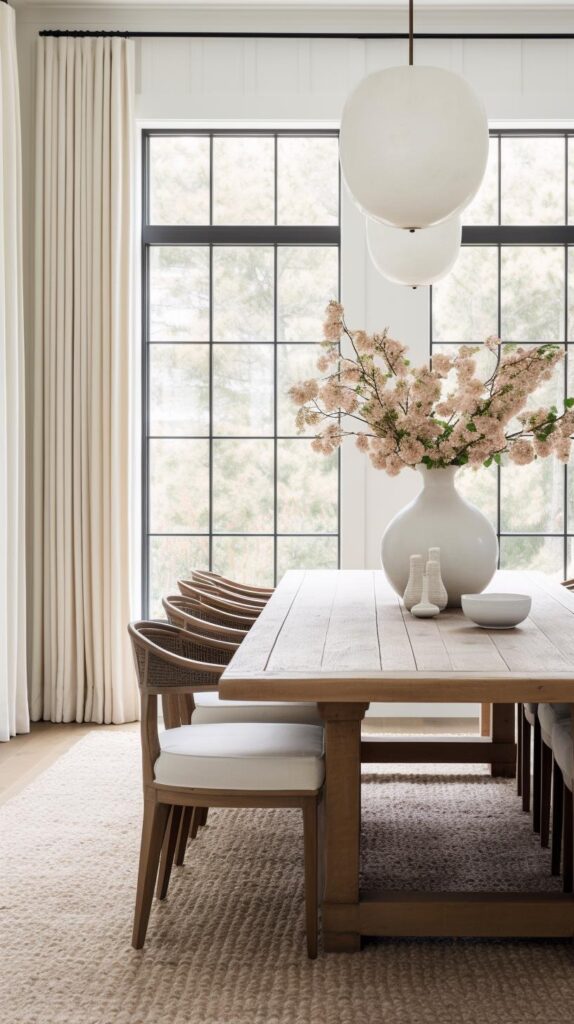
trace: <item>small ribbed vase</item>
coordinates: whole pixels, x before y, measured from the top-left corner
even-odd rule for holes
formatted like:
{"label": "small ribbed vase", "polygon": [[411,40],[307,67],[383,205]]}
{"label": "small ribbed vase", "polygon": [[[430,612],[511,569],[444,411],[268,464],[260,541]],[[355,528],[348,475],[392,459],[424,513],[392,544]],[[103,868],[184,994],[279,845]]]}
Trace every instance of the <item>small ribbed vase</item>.
{"label": "small ribbed vase", "polygon": [[461,497],[455,486],[455,477],[459,467],[428,469],[424,466],[418,466],[423,482],[423,488],[417,497],[392,519],[383,535],[381,552],[382,564],[387,577],[397,593],[403,596],[409,576],[410,556],[414,553],[425,554],[430,547],[440,547],[442,579],[448,595],[448,606],[460,607],[462,593],[478,593],[485,589],[496,571],[498,552],[498,544],[495,532],[488,519],[474,506]]}

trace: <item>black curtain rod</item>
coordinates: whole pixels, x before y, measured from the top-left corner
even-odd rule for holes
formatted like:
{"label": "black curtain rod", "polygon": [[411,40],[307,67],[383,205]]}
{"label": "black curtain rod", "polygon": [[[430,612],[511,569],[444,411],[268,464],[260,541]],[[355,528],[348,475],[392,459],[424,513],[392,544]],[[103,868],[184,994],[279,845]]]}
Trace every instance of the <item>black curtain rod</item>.
{"label": "black curtain rod", "polygon": [[[209,39],[260,39],[359,40],[409,40],[409,33],[388,33],[350,32],[333,33],[311,32],[217,32],[210,31],[170,32],[99,30],[72,30],[46,29],[39,32],[41,37],[109,37],[132,38],[186,38]],[[574,33],[414,33],[414,40],[574,40]]]}

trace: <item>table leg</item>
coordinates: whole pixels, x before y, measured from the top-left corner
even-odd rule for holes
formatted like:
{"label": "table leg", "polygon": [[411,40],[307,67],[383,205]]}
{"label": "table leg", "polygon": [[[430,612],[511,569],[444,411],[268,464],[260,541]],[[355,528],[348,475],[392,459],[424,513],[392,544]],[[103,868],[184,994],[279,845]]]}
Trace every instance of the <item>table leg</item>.
{"label": "table leg", "polygon": [[[324,849],[323,945],[326,952],[354,952],[360,948],[360,935],[356,929],[357,912],[359,899],[360,839],[360,819],[361,723],[368,704],[319,704],[319,709],[325,724],[325,755],[326,777]],[[336,926],[332,926],[329,919],[329,907],[336,905]]]}
{"label": "table leg", "polygon": [[515,704],[492,704],[492,740],[512,745],[512,755],[510,759],[502,762],[493,762],[491,766],[492,776],[499,777],[514,778],[516,770],[515,723]]}

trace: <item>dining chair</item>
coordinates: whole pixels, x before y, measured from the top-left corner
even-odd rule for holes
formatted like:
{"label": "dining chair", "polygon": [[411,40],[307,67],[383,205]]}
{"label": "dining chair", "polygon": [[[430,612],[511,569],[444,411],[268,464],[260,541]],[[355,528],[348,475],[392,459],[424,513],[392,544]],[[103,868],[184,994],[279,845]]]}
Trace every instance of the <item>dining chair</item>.
{"label": "dining chair", "polygon": [[246,595],[253,594],[254,596],[271,597],[274,592],[275,588],[258,587],[250,584],[247,584],[224,577],[212,571],[204,570],[192,570],[192,577],[202,578],[208,581],[212,581],[231,590],[237,591]]}
{"label": "dining chair", "polygon": [[553,791],[554,802],[553,813],[553,826],[556,830],[556,837],[558,845],[558,853],[556,854],[553,834],[553,861],[557,856],[559,872],[560,860],[560,835],[562,839],[563,877],[563,888],[565,893],[572,893],[574,889],[574,746],[570,716],[556,722],[552,731],[552,748],[555,773]]}
{"label": "dining chair", "polygon": [[546,848],[549,844],[550,828],[553,761],[552,739],[554,727],[566,718],[570,722],[570,705],[563,703],[539,703],[537,710],[537,715],[540,727],[540,837],[541,845]]}
{"label": "dining chair", "polygon": [[194,631],[198,630],[206,635],[210,635],[231,641],[240,642],[248,634],[248,629],[228,624],[223,625],[219,622],[212,622],[204,613],[203,617],[194,614],[195,608],[193,600],[180,594],[166,596],[161,601],[168,620],[174,625]]}
{"label": "dining chair", "polygon": [[191,578],[189,582],[193,585],[201,587],[231,600],[244,602],[250,604],[261,607],[268,603],[271,595],[263,594],[255,594],[250,591],[246,591],[237,587],[229,587],[199,571],[192,570],[191,574]]}
{"label": "dining chair", "polygon": [[306,926],[308,957],[317,956],[318,853],[317,815],[324,779],[323,730],[315,725],[237,722],[218,725],[179,725],[158,733],[157,697],[190,697],[212,680],[220,667],[199,662],[194,658],[195,645],[184,629],[154,622],[135,622],[128,626],[133,648],[141,698],[141,727],[144,809],[132,944],[137,950],[144,945],[156,881],[170,815],[194,808],[300,808],[303,816]]}
{"label": "dining chair", "polygon": [[225,627],[229,627],[249,630],[257,620],[257,616],[249,615],[243,612],[227,611],[207,603],[194,593],[190,592],[190,585],[182,580],[178,580],[178,587],[182,596],[186,598],[188,609],[192,611],[195,616]]}
{"label": "dining chair", "polygon": [[188,580],[178,579],[178,587],[182,593],[194,598],[206,606],[231,613],[239,616],[244,615],[255,620],[262,612],[264,605],[253,605],[239,599],[234,600],[219,594],[212,589],[201,587]]}
{"label": "dining chair", "polygon": [[[537,717],[537,703],[523,703],[518,706],[517,780],[517,793],[522,799],[522,810],[528,813],[531,807],[531,794],[533,806],[533,817],[538,823],[539,819],[539,793],[540,787],[538,722]],[[534,749],[534,777],[531,784],[532,756],[532,736],[533,730],[535,734]]]}
{"label": "dining chair", "polygon": [[[246,701],[221,700],[216,689],[195,692],[191,721],[198,724],[206,724],[238,721],[296,723],[322,725],[317,704],[308,702]],[[177,609],[172,620],[173,609],[172,598],[167,598],[162,601],[168,618],[175,625],[183,629],[189,629],[189,617]],[[225,647],[218,645],[217,654],[228,664],[240,643],[233,639],[228,633]],[[204,620],[194,620],[192,632],[195,637],[201,636],[205,625]],[[204,658],[209,661],[211,637],[206,632],[202,637],[204,644]]]}

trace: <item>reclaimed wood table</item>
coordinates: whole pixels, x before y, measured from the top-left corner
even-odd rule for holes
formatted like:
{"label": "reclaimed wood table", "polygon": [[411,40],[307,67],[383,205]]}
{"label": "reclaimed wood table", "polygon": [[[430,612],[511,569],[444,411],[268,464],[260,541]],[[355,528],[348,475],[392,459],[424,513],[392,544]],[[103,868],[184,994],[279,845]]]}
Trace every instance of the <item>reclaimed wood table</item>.
{"label": "reclaimed wood table", "polygon": [[[416,620],[406,612],[380,571],[288,571],[220,679],[221,699],[317,702],[325,725],[326,784],[324,834],[323,942],[326,951],[350,952],[360,948],[361,936],[439,936],[574,937],[574,897],[557,893],[432,893],[408,891],[366,892],[359,891],[360,841],[360,781],[362,761],[474,761],[490,763],[495,773],[509,775],[515,770],[514,709],[517,702],[565,702],[573,704],[572,726],[574,734],[574,595],[537,573],[498,572],[490,589],[531,594],[533,602],[530,618],[512,630],[485,630],[474,626],[457,610],[448,610],[435,620]],[[484,737],[413,741],[361,741],[361,722],[370,702],[472,702],[493,704],[492,736]]]}

